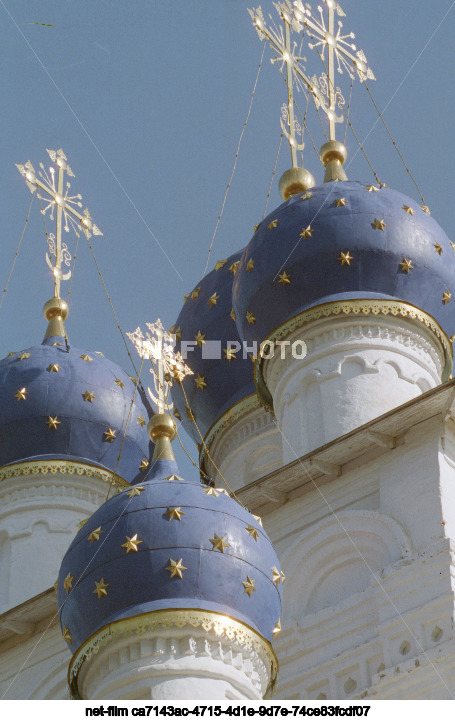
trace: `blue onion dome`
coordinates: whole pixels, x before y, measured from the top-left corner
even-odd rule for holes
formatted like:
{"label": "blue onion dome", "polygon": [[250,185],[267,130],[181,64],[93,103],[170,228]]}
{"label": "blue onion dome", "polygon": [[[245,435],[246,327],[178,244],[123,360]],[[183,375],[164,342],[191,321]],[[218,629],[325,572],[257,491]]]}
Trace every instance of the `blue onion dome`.
{"label": "blue onion dome", "polygon": [[68,341],[62,321],[60,328],[53,329],[51,321],[43,343],[10,354],[0,362],[0,466],[27,462],[64,460],[94,466],[105,471],[114,472],[119,485],[139,482],[145,477],[149,463],[151,446],[146,427],[150,413],[148,402],[131,377],[97,351],[93,352],[73,347]]}
{"label": "blue onion dome", "polygon": [[[402,312],[419,317],[436,332],[446,350],[446,376],[451,371],[451,349],[447,339],[455,333],[455,245],[430,215],[428,209],[402,194],[386,187],[368,186],[360,182],[340,181],[326,183],[289,199],[263,220],[243,254],[233,286],[233,301],[240,335],[244,340],[261,342],[270,337],[279,326],[317,306],[330,303],[343,302],[347,308],[354,301],[373,299],[377,301],[374,312],[389,307],[391,313]],[[253,259],[254,270],[249,273],[247,265]]]}
{"label": "blue onion dome", "polygon": [[[177,414],[189,434],[198,445],[214,423],[235,404],[254,393],[253,366],[249,357],[240,349],[240,342],[232,306],[232,286],[243,250],[231,255],[228,259],[217,262],[214,270],[205,276],[185,299],[183,307],[173,328],[177,341],[176,349],[186,356],[185,362],[194,373],[185,377],[182,385],[173,384],[172,395]],[[193,347],[188,347],[188,341]]]}
{"label": "blue onion dome", "polygon": [[77,696],[77,671],[94,647],[119,633],[138,632],[157,627],[165,615],[167,626],[202,625],[207,630],[212,622],[230,628],[240,626],[267,647],[280,626],[283,576],[274,549],[258,518],[249,513],[223,490],[184,480],[173,474],[166,478],[158,472],[153,479],[125,490],[113,497],[99,508],[79,531],[63,559],[58,579],[58,604],[62,633],[73,655],[70,667],[73,695]]}

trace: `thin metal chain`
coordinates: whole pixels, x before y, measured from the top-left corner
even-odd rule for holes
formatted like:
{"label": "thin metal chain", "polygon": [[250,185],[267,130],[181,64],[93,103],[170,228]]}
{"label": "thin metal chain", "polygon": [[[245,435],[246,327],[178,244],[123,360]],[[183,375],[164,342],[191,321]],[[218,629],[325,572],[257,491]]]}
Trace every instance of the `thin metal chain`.
{"label": "thin metal chain", "polygon": [[343,144],[345,144],[346,140],[348,125],[349,120],[351,103],[353,87],[353,80],[351,77],[350,91],[348,104],[346,114],[346,120],[345,131],[343,140]]}
{"label": "thin metal chain", "polygon": [[274,166],[272,173],[269,187],[266,199],[262,220],[264,219],[266,214],[270,196],[274,178],[276,171],[277,166],[282,143],[284,135],[282,131],[280,138],[280,140]]}
{"label": "thin metal chain", "polygon": [[264,42],[260,61],[254,85],[246,118],[239,138],[233,166],[230,178],[226,189],[221,208],[213,234],[208,252],[205,266],[201,277],[204,277],[208,266],[215,238],[224,210],[227,198],[235,171],[239,155],[240,148],[242,141],[250,115],[253,101],[262,65],[265,49],[265,44]]}
{"label": "thin metal chain", "polygon": [[114,478],[116,474],[121,457],[122,452],[125,438],[132,410],[134,403],[135,397],[140,380],[140,377],[142,370],[144,359],[142,356],[141,364],[139,371],[139,375],[137,381],[134,385],[135,386],[129,409],[128,415],[126,421],[121,443],[114,470],[112,471],[112,475],[108,490],[106,497],[106,501],[108,500],[113,482]]}
{"label": "thin metal chain", "polygon": [[384,119],[382,114],[376,104],[368,86],[366,82],[364,82],[365,87],[377,113],[383,124],[395,149],[407,172],[414,184],[418,192],[423,205],[426,205],[424,198],[418,185],[407,165]]}
{"label": "thin metal chain", "polygon": [[73,279],[74,275],[75,265],[78,251],[78,247],[80,238],[78,235],[77,239],[75,252],[73,258],[73,264],[72,268],[71,275],[70,283],[67,296],[67,304],[69,301],[70,295],[72,287]]}
{"label": "thin metal chain", "polygon": [[8,287],[13,273],[18,256],[29,218],[32,205],[34,198],[33,194],[32,197],[24,225],[19,241],[14,257],[13,261],[8,277],[6,284],[3,290],[2,296],[0,302],[0,309],[1,309]]}

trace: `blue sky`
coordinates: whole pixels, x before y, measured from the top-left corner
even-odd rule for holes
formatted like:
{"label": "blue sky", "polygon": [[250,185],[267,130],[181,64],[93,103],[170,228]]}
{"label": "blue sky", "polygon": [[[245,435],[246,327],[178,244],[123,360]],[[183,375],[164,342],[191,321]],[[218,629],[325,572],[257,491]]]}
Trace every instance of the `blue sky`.
{"label": "blue sky", "polygon": [[[105,235],[93,239],[93,246],[121,326],[126,332],[160,317],[168,328],[176,320],[184,295],[195,286],[202,273],[248,108],[262,49],[243,0],[85,0],[71,1],[0,0],[0,75],[3,88],[0,141],[0,170],[2,217],[1,290],[5,285],[32,197],[14,163],[48,164],[46,148],[63,148],[76,177],[71,182]],[[417,4],[415,0],[342,0],[345,31],[354,30],[358,48],[363,48],[377,79],[370,89],[435,218],[452,238],[453,229],[453,89],[455,2],[445,0]],[[261,219],[280,137],[279,116],[286,89],[267,49],[252,109],[209,267],[248,243],[255,224]],[[0,357],[41,341],[46,326],[40,310],[53,291],[44,257],[46,245],[39,201],[35,201],[15,269],[0,311]],[[129,361],[85,239],[80,240],[66,328],[72,343],[80,348],[100,350],[131,373]],[[357,82],[353,88],[351,119],[377,173],[390,186],[419,199],[380,122],[363,87]],[[349,178],[373,182],[373,176],[348,132]],[[290,153],[283,145],[269,203],[269,212],[280,203],[276,181],[290,165]],[[320,183],[323,173],[310,142],[306,142],[305,163]],[[320,73],[319,59],[306,51],[308,71]],[[314,121],[310,129],[318,147],[324,142],[321,127]],[[347,75],[338,78],[346,94],[350,94]],[[271,1],[263,0],[263,13],[274,12]],[[76,239],[72,234],[66,240],[74,253]],[[187,449],[195,455],[189,439]]]}

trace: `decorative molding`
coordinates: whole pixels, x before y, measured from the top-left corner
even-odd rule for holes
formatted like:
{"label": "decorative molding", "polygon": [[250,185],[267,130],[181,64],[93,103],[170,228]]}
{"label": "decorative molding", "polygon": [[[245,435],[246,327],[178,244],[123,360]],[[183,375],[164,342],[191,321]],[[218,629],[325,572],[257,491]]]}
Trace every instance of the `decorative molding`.
{"label": "decorative molding", "polygon": [[48,475],[65,474],[92,477],[97,478],[122,490],[129,487],[128,483],[118,475],[111,471],[87,464],[74,461],[63,460],[44,461],[44,460],[29,461],[13,464],[0,468],[0,481],[14,477],[20,477],[32,475]]}
{"label": "decorative molding", "polygon": [[113,622],[103,627],[93,634],[75,653],[70,662],[68,672],[68,682],[73,699],[80,699],[78,684],[78,676],[83,664],[91,658],[110,642],[119,637],[141,636],[148,632],[158,632],[175,628],[183,629],[185,626],[202,629],[207,633],[212,632],[221,639],[227,640],[255,653],[267,663],[270,675],[270,685],[274,685],[278,671],[278,662],[270,643],[251,628],[237,620],[223,614],[197,609],[167,609],[141,614]]}
{"label": "decorative molding", "polygon": [[256,394],[252,394],[239,401],[232,406],[219,418],[211,426],[205,436],[200,453],[199,465],[203,468],[207,455],[206,447],[209,451],[216,438],[227,428],[236,423],[239,419],[244,417],[251,411],[258,409],[260,406],[258,398]]}
{"label": "decorative molding", "polygon": [[[423,311],[408,303],[385,299],[381,300],[371,299],[353,299],[345,301],[334,301],[311,308],[301,313],[287,321],[274,330],[263,342],[275,343],[312,321],[333,316],[352,317],[378,315],[407,318],[420,322],[434,334],[442,346],[445,364],[442,375],[442,382],[448,379],[452,369],[453,353],[450,341],[435,319]],[[273,400],[264,380],[263,371],[264,359],[259,355],[254,364],[254,381],[261,404],[268,410],[273,412]]]}

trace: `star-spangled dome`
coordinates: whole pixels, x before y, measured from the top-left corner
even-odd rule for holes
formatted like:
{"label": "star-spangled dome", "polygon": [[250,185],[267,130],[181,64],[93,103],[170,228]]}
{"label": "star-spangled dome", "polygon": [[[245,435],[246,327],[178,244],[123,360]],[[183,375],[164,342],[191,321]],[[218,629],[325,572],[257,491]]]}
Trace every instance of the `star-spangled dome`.
{"label": "star-spangled dome", "polygon": [[112,471],[129,483],[140,482],[146,475],[150,457],[150,443],[146,428],[150,413],[148,405],[130,377],[115,364],[107,359],[99,352],[90,352],[67,345],[64,336],[46,337],[43,343],[9,355],[0,362],[0,393],[2,400],[0,411],[0,466],[39,460],[67,460],[91,465]]}
{"label": "star-spangled dome", "polygon": [[[173,401],[186,430],[196,443],[201,443],[201,438],[187,410],[187,400],[203,438],[212,424],[237,402],[254,393],[253,368],[250,358],[244,356],[242,349],[238,350],[239,338],[232,306],[232,286],[243,251],[238,251],[226,260],[218,261],[213,271],[205,276],[188,295],[174,327],[177,340],[176,350],[184,351],[184,341],[197,342],[196,346],[189,350],[185,361],[194,373],[183,380],[184,393],[179,383],[172,386]],[[229,352],[228,347],[229,342],[233,344]]]}
{"label": "star-spangled dome", "polygon": [[174,475],[165,479],[162,475],[117,494],[97,510],[77,534],[63,559],[58,582],[58,602],[62,633],[73,653],[90,637],[108,624],[165,609],[199,609],[235,619],[270,641],[278,629],[284,577],[272,545],[258,518],[253,516],[222,490],[183,480]]}
{"label": "star-spangled dome", "polygon": [[[263,220],[243,254],[233,286],[233,301],[240,335],[244,340],[262,342],[279,326],[307,309],[329,302],[368,299],[400,301],[420,309],[437,321],[445,334],[450,337],[455,331],[454,295],[455,291],[455,246],[426,210],[405,195],[385,187],[368,186],[359,182],[340,181],[324,183],[303,194],[294,195]],[[248,272],[247,264],[253,258],[254,271]]]}

